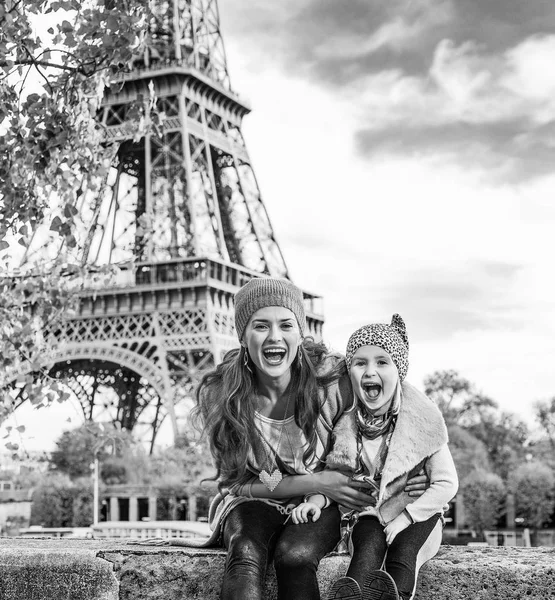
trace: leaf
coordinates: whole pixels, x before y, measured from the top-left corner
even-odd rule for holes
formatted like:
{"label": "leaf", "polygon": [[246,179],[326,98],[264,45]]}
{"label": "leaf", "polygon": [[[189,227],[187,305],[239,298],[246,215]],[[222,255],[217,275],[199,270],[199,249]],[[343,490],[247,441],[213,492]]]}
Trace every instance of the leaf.
{"label": "leaf", "polygon": [[69,21],[65,20],[64,20],[60,26],[59,26],[62,32],[65,33],[73,32],[74,31],[74,27],[73,26]]}
{"label": "leaf", "polygon": [[73,217],[78,214],[78,211],[76,207],[69,203],[67,203],[64,207],[64,216],[68,219]]}
{"label": "leaf", "polygon": [[61,228],[63,224],[62,220],[57,216],[51,221],[50,231],[54,231],[56,232],[60,231]]}

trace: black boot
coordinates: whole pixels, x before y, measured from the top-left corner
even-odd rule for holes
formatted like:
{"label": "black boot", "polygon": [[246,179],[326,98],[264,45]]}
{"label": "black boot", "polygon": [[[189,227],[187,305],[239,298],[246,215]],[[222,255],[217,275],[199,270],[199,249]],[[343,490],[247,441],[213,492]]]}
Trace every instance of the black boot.
{"label": "black boot", "polygon": [[399,596],[396,585],[392,577],[386,572],[382,570],[376,570],[369,573],[363,585],[362,596],[363,600],[399,600]]}
{"label": "black boot", "polygon": [[326,600],[362,600],[362,594],[358,583],[350,577],[342,577],[334,582],[334,583],[331,587]]}

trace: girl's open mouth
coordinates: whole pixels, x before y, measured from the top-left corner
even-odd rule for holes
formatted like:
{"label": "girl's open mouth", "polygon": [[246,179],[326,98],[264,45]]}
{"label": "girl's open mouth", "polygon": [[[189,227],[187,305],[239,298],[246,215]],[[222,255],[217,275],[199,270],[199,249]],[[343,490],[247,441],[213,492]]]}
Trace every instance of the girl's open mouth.
{"label": "girl's open mouth", "polygon": [[364,391],[368,397],[368,398],[373,400],[377,399],[380,393],[382,388],[380,384],[372,383],[368,384],[365,384],[362,386]]}

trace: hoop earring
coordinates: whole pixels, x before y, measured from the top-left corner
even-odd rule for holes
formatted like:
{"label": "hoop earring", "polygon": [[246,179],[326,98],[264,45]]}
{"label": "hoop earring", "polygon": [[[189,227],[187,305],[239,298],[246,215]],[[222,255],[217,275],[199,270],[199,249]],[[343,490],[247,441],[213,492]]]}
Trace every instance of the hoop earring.
{"label": "hoop earring", "polygon": [[250,366],[248,350],[245,348],[243,348],[244,352],[243,357],[243,364],[246,369],[253,375],[253,372]]}
{"label": "hoop earring", "polygon": [[298,363],[299,369],[302,369],[303,362],[303,358],[302,354],[301,345],[299,345],[298,348]]}

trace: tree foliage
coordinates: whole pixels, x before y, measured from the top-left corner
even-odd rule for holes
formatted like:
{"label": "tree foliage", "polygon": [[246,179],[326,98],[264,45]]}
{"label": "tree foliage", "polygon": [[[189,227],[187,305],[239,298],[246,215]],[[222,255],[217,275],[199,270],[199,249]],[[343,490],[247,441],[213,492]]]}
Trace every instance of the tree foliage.
{"label": "tree foliage", "polygon": [[152,472],[158,475],[153,480],[154,484],[161,488],[180,490],[185,490],[189,493],[201,495],[213,495],[216,485],[207,481],[203,483],[203,480],[207,480],[215,475],[210,453],[204,443],[196,443],[183,447],[172,447],[157,455],[152,455]]}
{"label": "tree foliage", "polygon": [[91,467],[96,455],[103,465],[113,458],[118,458],[131,453],[130,449],[134,444],[130,434],[111,424],[88,422],[77,428],[63,432],[57,441],[55,449],[52,453],[50,461],[51,468],[66,475],[72,480],[91,475]]}
{"label": "tree foliage", "polygon": [[[11,233],[19,244],[27,245],[30,235],[45,218],[53,198],[57,199],[58,211],[50,215],[51,229],[61,234],[69,248],[75,247],[74,220],[77,215],[76,201],[84,191],[84,181],[88,184],[87,189],[95,189],[109,165],[112,149],[104,142],[101,124],[95,119],[106,87],[114,85],[114,76],[130,67],[134,52],[140,47],[144,19],[144,3],[139,0],[99,0],[91,2],[72,0],[8,0],[0,6],[1,37],[0,42],[0,125],[5,131],[0,142],[0,210],[2,217],[0,224],[0,248],[6,248],[6,237]],[[41,22],[53,24],[46,31]]]}
{"label": "tree foliage", "polygon": [[543,401],[537,401],[534,406],[535,417],[542,430],[545,434],[550,444],[553,451],[555,451],[555,396],[549,400]]}
{"label": "tree foliage", "polygon": [[31,511],[31,525],[40,525],[44,527],[68,527],[72,525],[72,512],[73,498],[71,492],[72,484],[67,476],[59,475],[44,480],[33,492]]}
{"label": "tree foliage", "polygon": [[491,470],[491,467],[486,446],[472,434],[463,428],[457,425],[448,425],[449,441],[449,447],[454,460],[459,478],[461,481],[474,471],[480,469]]}
{"label": "tree foliage", "polygon": [[69,397],[61,382],[49,378],[47,367],[52,350],[45,338],[45,333],[71,311],[74,292],[68,280],[60,274],[60,266],[55,266],[47,273],[37,268],[33,274],[26,277],[9,277],[0,273],[0,351],[3,363],[0,367],[0,392],[2,399],[0,406],[0,422],[7,418],[12,411],[18,397],[27,399],[38,407],[57,400],[62,401]]}
{"label": "tree foliage", "polygon": [[93,493],[90,479],[72,481],[65,475],[57,474],[46,479],[34,490],[31,509],[31,524],[46,527],[83,527],[90,526],[93,520]]}
{"label": "tree foliage", "polygon": [[504,412],[489,410],[481,413],[480,418],[468,426],[468,431],[485,444],[493,470],[506,481],[510,474],[523,460],[527,451],[525,445],[529,434],[527,426],[514,415]]}
{"label": "tree foliage", "polygon": [[506,479],[511,471],[524,457],[525,451],[524,444],[528,437],[528,430],[525,424],[513,415],[499,410],[497,402],[476,390],[475,386],[468,380],[462,377],[454,370],[437,371],[424,379],[425,391],[438,405],[443,414],[450,431],[457,427],[462,428],[486,449],[490,468]]}
{"label": "tree foliage", "polygon": [[486,530],[495,528],[498,520],[503,515],[506,490],[504,483],[499,475],[477,468],[461,481],[461,491],[468,522],[472,524],[473,528],[482,533]]}
{"label": "tree foliage", "polygon": [[555,477],[552,470],[545,464],[538,462],[529,462],[519,466],[512,475],[510,484],[515,496],[515,504],[517,516],[525,519],[525,523],[534,528],[541,528],[549,519],[555,509]]}
{"label": "tree foliage", "polygon": [[471,382],[458,374],[455,370],[446,370],[444,371],[436,371],[424,379],[425,393],[436,402],[448,424],[457,424],[463,426],[476,421],[486,409],[497,408],[497,402],[477,392]]}
{"label": "tree foliage", "polygon": [[[10,414],[16,402],[28,400],[38,405],[67,398],[63,384],[48,377],[48,344],[44,332],[55,331],[57,322],[69,314],[71,300],[88,273],[79,258],[78,228],[88,225],[80,222],[79,203],[87,194],[101,194],[117,145],[106,141],[103,125],[96,118],[103,96],[108,89],[117,90],[122,84],[121,74],[130,70],[134,57],[141,53],[146,42],[145,27],[149,5],[142,0],[7,0],[0,4],[0,320],[0,353],[3,357],[0,373],[0,421]],[[141,137],[155,118],[152,98],[139,98],[128,114],[126,125],[135,137]],[[57,254],[37,258],[14,271],[34,235],[51,239],[58,249]]]}
{"label": "tree foliage", "polygon": [[50,458],[50,469],[67,476],[73,481],[91,476],[91,466],[96,455],[99,459],[101,480],[105,485],[124,484],[150,485],[181,493],[210,494],[214,493],[215,485],[203,485],[201,480],[208,479],[214,475],[210,452],[203,442],[187,442],[178,447],[171,447],[149,455],[141,445],[135,442],[130,434],[110,424],[101,424],[89,422],[77,428],[64,432],[56,442],[56,447]]}

